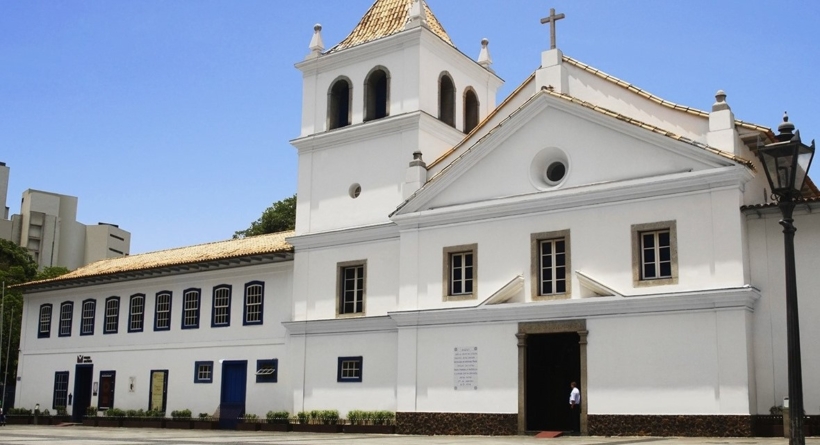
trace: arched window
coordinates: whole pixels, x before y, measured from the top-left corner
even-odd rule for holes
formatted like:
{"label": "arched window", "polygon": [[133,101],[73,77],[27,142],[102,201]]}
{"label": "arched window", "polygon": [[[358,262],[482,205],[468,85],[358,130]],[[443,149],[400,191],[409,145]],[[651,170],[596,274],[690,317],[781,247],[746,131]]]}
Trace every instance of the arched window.
{"label": "arched window", "polygon": [[347,126],[351,124],[351,100],[352,86],[349,80],[345,78],[338,78],[332,85],[329,92],[328,103],[328,129],[330,130]]}
{"label": "arched window", "polygon": [[479,102],[475,91],[469,86],[464,95],[464,121],[463,132],[468,133],[478,125],[479,121]]}
{"label": "arched window", "polygon": [[455,97],[456,91],[454,83],[447,72],[441,74],[439,81],[439,120],[455,128]]}
{"label": "arched window", "polygon": [[365,95],[364,99],[365,107],[365,114],[364,121],[369,121],[386,117],[389,115],[389,75],[386,69],[382,67],[377,67],[368,75],[365,81]]}

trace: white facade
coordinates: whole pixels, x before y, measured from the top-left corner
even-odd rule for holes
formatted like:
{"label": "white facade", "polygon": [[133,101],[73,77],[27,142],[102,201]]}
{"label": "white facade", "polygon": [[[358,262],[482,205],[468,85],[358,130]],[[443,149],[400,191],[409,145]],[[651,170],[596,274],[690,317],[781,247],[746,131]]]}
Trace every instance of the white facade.
{"label": "white facade", "polygon": [[40,268],[58,266],[74,269],[99,260],[125,256],[130,253],[130,233],[113,224],[101,223],[95,226],[87,225],[77,222],[77,197],[30,189],[23,192],[20,213],[8,218],[8,209],[5,205],[7,195],[9,175],[9,168],[3,163],[0,167],[0,208],[4,216],[0,220],[0,237],[27,249]]}
{"label": "white facade", "polygon": [[[293,143],[300,155],[296,233],[288,238],[293,254],[285,262],[188,270],[161,261],[130,276],[128,270],[75,276],[27,286],[17,401],[24,406],[51,399],[51,386],[26,383],[52,381],[56,371],[71,371],[76,355],[92,355],[96,380],[100,370],[117,370],[116,406],[126,409],[146,408],[150,370],[169,369],[168,410],[188,408],[195,412],[214,412],[222,401],[219,360],[246,361],[249,371],[243,411],[262,415],[269,410],[389,410],[404,414],[406,423],[422,413],[446,419],[486,415],[508,425],[503,432],[566,427],[564,420],[542,423],[544,416],[562,416],[547,398],[564,407],[571,379],[579,382],[582,394],[581,430],[604,434],[613,415],[677,416],[685,423],[717,418],[717,425],[739,424],[782,403],[787,391],[782,237],[773,208],[760,200],[768,185],[750,145],[773,135],[769,129],[736,120],[720,92],[710,113],[668,103],[552,50],[542,53],[542,66],[497,108],[495,94],[501,81],[483,65],[471,60],[425,26],[408,28],[342,50],[320,54],[320,28],[307,59],[299,64],[304,84],[301,134]],[[146,294],[145,318],[155,314],[152,297],[164,289],[174,291],[172,331],[127,333],[121,314],[118,334],[38,338],[43,305],[74,301],[75,328],[81,301]],[[810,261],[819,246],[818,202],[813,196],[796,215],[802,334],[807,340],[820,334],[810,322],[820,311],[810,292],[820,284]],[[265,320],[262,326],[244,326],[234,311],[230,328],[209,327],[210,296],[220,284],[232,284],[234,309],[243,304],[241,288],[250,281],[265,282]],[[456,100],[454,127],[442,121],[442,76],[445,72],[453,81],[458,99],[469,85],[478,97],[479,126],[465,133],[465,101]],[[820,353],[803,343],[803,370],[806,414],[820,415],[820,386],[809,382],[820,368]],[[385,115],[366,121],[368,78],[376,69],[388,73]],[[200,325],[193,331],[180,328],[181,293],[190,288],[201,289]],[[277,383],[252,383],[256,360],[278,359]],[[194,382],[196,361],[214,361],[213,384]],[[359,364],[351,380],[342,377],[343,360]],[[346,90],[333,87],[341,79],[350,84],[349,96],[337,96]],[[413,1],[379,0],[376,5],[410,5]],[[349,100],[349,112],[337,113],[338,100]],[[127,375],[138,383],[133,392],[121,380]]]}

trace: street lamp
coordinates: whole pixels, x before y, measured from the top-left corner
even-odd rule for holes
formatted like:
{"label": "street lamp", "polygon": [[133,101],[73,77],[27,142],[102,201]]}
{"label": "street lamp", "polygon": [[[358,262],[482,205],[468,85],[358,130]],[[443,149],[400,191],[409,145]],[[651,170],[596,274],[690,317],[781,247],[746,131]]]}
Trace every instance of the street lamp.
{"label": "street lamp", "polygon": [[778,128],[779,133],[776,137],[777,141],[770,144],[758,144],[757,154],[763,165],[773,195],[777,201],[783,218],[779,223],[783,226],[785,255],[788,369],[788,390],[790,410],[790,445],[804,445],[803,422],[804,411],[803,404],[801,354],[795,264],[794,243],[795,229],[792,216],[796,201],[801,198],[801,191],[815,151],[814,140],[809,146],[802,143],[798,132],[794,131],[795,125],[789,122],[787,113]]}

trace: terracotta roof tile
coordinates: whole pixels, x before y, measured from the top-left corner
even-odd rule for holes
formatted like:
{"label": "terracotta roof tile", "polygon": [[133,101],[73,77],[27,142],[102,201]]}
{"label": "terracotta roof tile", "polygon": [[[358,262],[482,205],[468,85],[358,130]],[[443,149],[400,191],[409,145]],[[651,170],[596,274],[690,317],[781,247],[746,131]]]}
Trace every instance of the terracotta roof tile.
{"label": "terracotta roof tile", "polygon": [[[348,36],[327,52],[330,53],[339,51],[366,43],[395,34],[404,30],[409,17],[409,8],[414,0],[377,0],[364,15],[358,24]],[[424,6],[428,28],[441,39],[452,46],[454,46],[450,38],[425,1]]]}
{"label": "terracotta roof tile", "polygon": [[263,254],[293,252],[293,247],[285,241],[287,237],[294,235],[294,231],[288,231],[271,234],[177,248],[98,261],[56,278],[26,283],[20,287],[26,287],[30,285],[47,283],[154,269],[171,266],[175,266]]}
{"label": "terracotta roof tile", "polygon": [[[636,86],[588,65],[567,56],[563,56],[563,61],[624,88],[647,99],[666,107],[698,116],[708,118],[709,113],[705,111],[667,101]],[[740,120],[735,120],[736,126],[765,133],[773,139],[774,136],[770,128]]]}

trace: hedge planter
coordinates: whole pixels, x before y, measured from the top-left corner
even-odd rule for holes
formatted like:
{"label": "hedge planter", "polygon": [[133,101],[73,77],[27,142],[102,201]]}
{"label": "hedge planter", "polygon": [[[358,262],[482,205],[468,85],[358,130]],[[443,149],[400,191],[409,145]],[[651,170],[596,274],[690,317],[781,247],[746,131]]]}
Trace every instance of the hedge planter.
{"label": "hedge planter", "polygon": [[252,421],[248,422],[240,420],[238,424],[237,425],[237,430],[244,431],[259,431],[260,429],[261,423]]}
{"label": "hedge planter", "polygon": [[343,425],[343,433],[368,434],[395,434],[395,425]]}
{"label": "hedge planter", "polygon": [[138,417],[134,418],[127,418],[123,419],[122,427],[139,428],[164,428],[164,423],[165,419],[161,418],[143,418]]}
{"label": "hedge planter", "polygon": [[98,418],[96,417],[84,417],[82,421],[82,425],[85,426],[91,426],[95,427],[98,426]]}
{"label": "hedge planter", "polygon": [[165,428],[174,429],[193,429],[193,424],[192,426],[193,420],[169,419],[165,420]]}
{"label": "hedge planter", "polygon": [[123,420],[120,418],[114,418],[98,417],[96,426],[101,427],[121,427]]}
{"label": "hedge planter", "polygon": [[33,415],[6,415],[6,423],[10,425],[26,425],[33,424]]}
{"label": "hedge planter", "polygon": [[219,420],[195,420],[191,423],[193,424],[193,429],[219,429]]}
{"label": "hedge planter", "polygon": [[71,416],[47,416],[45,417],[40,417],[39,423],[45,425],[59,425],[65,423],[69,423],[72,421]]}
{"label": "hedge planter", "polygon": [[288,432],[292,430],[291,426],[287,420],[284,420],[280,422],[272,422],[264,423],[260,424],[261,431],[276,432]]}
{"label": "hedge planter", "polygon": [[297,432],[325,433],[341,433],[343,429],[343,425],[308,424],[292,424],[292,431]]}

